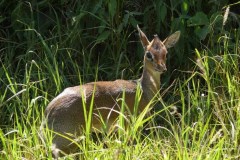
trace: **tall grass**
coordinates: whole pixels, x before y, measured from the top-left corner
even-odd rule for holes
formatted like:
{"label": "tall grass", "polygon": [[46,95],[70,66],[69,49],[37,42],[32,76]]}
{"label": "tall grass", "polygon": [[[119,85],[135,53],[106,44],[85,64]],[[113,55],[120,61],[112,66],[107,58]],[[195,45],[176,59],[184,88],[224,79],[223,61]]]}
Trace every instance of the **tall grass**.
{"label": "tall grass", "polygon": [[[133,79],[139,78],[141,73],[143,52],[134,28],[137,23],[141,25],[149,37],[156,32],[163,38],[169,33],[179,29],[182,33],[181,40],[175,49],[169,50],[168,59],[168,71],[162,78],[162,97],[154,111],[149,112],[150,104],[140,115],[136,113],[127,118],[121,113],[119,117],[118,132],[110,132],[93,135],[84,134],[80,137],[79,152],[65,157],[65,159],[71,159],[75,156],[87,159],[209,159],[240,159],[239,140],[240,116],[239,107],[240,103],[239,54],[239,15],[231,10],[240,3],[230,5],[230,11],[226,11],[228,1],[219,3],[212,1],[205,4],[186,0],[181,3],[177,0],[167,1],[125,1],[109,0],[110,1],[86,2],[63,1],[50,3],[45,1],[31,2],[18,1],[14,2],[1,1],[0,7],[3,13],[0,17],[1,28],[0,33],[0,65],[0,159],[51,159],[51,132],[45,131],[49,138],[43,143],[39,137],[39,129],[44,110],[51,99],[59,93],[66,87],[96,80],[110,80],[118,78]],[[173,107],[180,109],[181,113],[175,112],[176,118],[169,110]],[[122,113],[127,110],[122,96]],[[135,101],[141,96],[140,91]],[[127,120],[128,126],[123,122]]]}

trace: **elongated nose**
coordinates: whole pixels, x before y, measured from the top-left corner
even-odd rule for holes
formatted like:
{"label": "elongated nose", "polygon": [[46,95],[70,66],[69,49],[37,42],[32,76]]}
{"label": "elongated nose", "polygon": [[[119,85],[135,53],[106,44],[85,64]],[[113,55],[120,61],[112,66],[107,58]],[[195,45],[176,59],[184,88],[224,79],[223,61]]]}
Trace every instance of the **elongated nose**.
{"label": "elongated nose", "polygon": [[160,69],[162,72],[166,72],[167,70],[165,63],[160,63],[159,67],[160,65]]}
{"label": "elongated nose", "polygon": [[157,66],[157,70],[161,72],[166,72],[167,70],[166,65],[163,63],[159,63]]}

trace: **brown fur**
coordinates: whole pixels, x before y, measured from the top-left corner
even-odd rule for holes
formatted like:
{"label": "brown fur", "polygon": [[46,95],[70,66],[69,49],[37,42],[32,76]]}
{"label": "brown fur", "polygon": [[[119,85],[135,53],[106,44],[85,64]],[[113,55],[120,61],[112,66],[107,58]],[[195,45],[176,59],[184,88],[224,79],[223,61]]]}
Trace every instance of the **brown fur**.
{"label": "brown fur", "polygon": [[[125,91],[125,102],[132,112],[133,111],[135,96],[138,84],[140,85],[142,92],[142,96],[137,110],[142,111],[145,107],[160,90],[160,76],[166,69],[166,64],[167,47],[165,46],[171,47],[178,41],[180,32],[175,33],[169,37],[163,42],[156,35],[150,43],[145,35],[137,26],[139,33],[141,42],[145,50],[143,74],[141,78],[135,81],[122,80],[93,82],[78,86],[66,88],[63,92],[52,100],[47,107],[45,111],[45,115],[46,119],[42,122],[42,129],[46,128],[46,126],[53,131],[68,137],[73,138],[81,135],[81,130],[85,125],[85,120],[84,116],[83,103],[86,104],[86,109],[88,113],[93,95],[94,97],[92,123],[92,127],[101,130],[102,123],[100,121],[100,115],[109,126],[116,121],[119,114],[121,104],[118,100],[123,94]],[[71,144],[71,142],[63,137],[56,134],[52,140],[52,145],[53,155],[57,158],[59,155],[59,151],[66,153],[76,152],[76,145]],[[149,60],[146,56],[147,51],[151,53],[153,59]]]}

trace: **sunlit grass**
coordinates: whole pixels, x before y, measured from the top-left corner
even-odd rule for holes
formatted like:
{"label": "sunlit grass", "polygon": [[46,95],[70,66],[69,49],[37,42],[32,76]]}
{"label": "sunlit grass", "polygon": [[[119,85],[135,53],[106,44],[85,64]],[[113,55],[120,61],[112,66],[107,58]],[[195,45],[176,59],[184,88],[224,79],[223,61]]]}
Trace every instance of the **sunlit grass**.
{"label": "sunlit grass", "polygon": [[[95,139],[92,134],[87,139],[84,134],[80,137],[79,152],[71,155],[67,155],[64,159],[71,159],[74,157],[89,159],[195,159],[235,159],[239,158],[240,152],[238,148],[239,140],[240,114],[239,110],[240,100],[238,99],[239,91],[238,66],[235,64],[239,56],[234,52],[229,55],[230,49],[226,46],[224,53],[221,57],[211,57],[207,51],[195,51],[198,58],[195,69],[192,73],[188,75],[186,80],[179,80],[178,87],[174,87],[174,96],[180,96],[179,101],[181,105],[176,107],[183,107],[180,119],[176,120],[172,119],[172,115],[162,110],[153,112],[149,115],[147,109],[139,115],[133,114],[128,121],[129,125],[124,125],[124,117],[120,115],[118,127],[118,132],[97,134]],[[41,67],[35,62],[31,62],[26,65],[24,77],[22,82],[12,81],[10,72],[4,67],[6,78],[5,83],[8,83],[5,93],[10,91],[13,96],[7,99],[3,93],[1,96],[1,107],[11,107],[8,111],[13,113],[11,119],[13,126],[5,126],[1,128],[0,136],[1,142],[1,150],[0,155],[1,159],[20,159],[24,158],[28,159],[51,158],[51,135],[45,144],[39,138],[39,129],[43,114],[44,109],[49,101],[47,94],[44,90],[45,81],[44,74],[40,73]],[[161,101],[162,105],[166,108],[175,105],[175,102]],[[158,116],[163,116],[164,122],[156,121]],[[34,81],[30,78],[36,75],[40,78]],[[127,109],[122,102],[122,112]],[[73,60],[72,62],[73,66],[77,67]],[[143,128],[145,122],[149,124]]]}
{"label": "sunlit grass", "polygon": [[[31,11],[28,18],[29,23],[19,21],[13,26],[17,27],[16,32],[17,42],[10,42],[11,36],[1,30],[1,34],[8,36],[0,41],[6,45],[1,50],[0,61],[0,159],[51,159],[51,144],[52,134],[50,130],[43,131],[47,138],[44,142],[39,138],[41,121],[43,120],[43,113],[48,103],[66,87],[91,81],[104,80],[110,80],[122,77],[140,77],[142,60],[137,58],[143,57],[140,46],[135,43],[137,36],[134,37],[134,44],[131,38],[135,34],[134,30],[129,32],[130,26],[134,26],[137,21],[134,16],[143,13],[117,10],[110,9],[112,15],[106,19],[102,17],[105,13],[97,13],[102,1],[98,1],[99,5],[92,6],[92,12],[86,11],[88,6],[78,6],[81,11],[69,20],[71,24],[63,25],[57,14],[57,9],[48,4],[56,20],[52,22],[54,26],[49,35],[43,34],[39,28],[35,27],[33,12],[35,12],[29,3],[19,3],[12,15],[13,20],[15,14],[20,14],[23,6]],[[209,26],[212,30],[208,35],[208,46],[196,47],[196,41],[193,36],[194,43],[190,43],[192,37],[186,39],[190,35],[184,34],[179,44],[188,49],[180,49],[179,53],[183,50],[187,52],[177,56],[171,53],[175,49],[169,50],[169,57],[177,63],[188,59],[187,55],[194,54],[195,59],[191,59],[193,66],[181,72],[175,71],[171,72],[172,64],[168,64],[170,71],[165,75],[174,75],[174,78],[178,77],[169,89],[163,80],[160,94],[164,93],[154,111],[149,111],[151,107],[150,103],[140,115],[135,112],[128,118],[123,113],[129,109],[124,104],[124,95],[120,100],[122,104],[118,124],[114,127],[118,129],[94,135],[90,133],[90,119],[87,123],[85,133],[80,137],[78,142],[79,152],[71,155],[66,155],[63,159],[72,159],[76,157],[80,159],[147,159],[177,159],[181,160],[192,159],[240,159],[239,139],[240,133],[240,110],[239,37],[239,30],[235,29],[227,31],[226,26],[220,26],[221,31],[215,30],[218,23],[214,20]],[[169,15],[162,16],[162,11],[159,15],[163,22],[157,22],[157,26],[162,26],[161,34],[170,29],[164,19]],[[146,10],[144,17],[145,28],[155,28],[147,25],[153,11]],[[173,115],[169,111],[174,106],[182,111]],[[162,5],[157,3],[155,7],[164,6],[160,9],[171,8],[166,2]],[[123,16],[123,20],[112,18],[114,14]],[[184,22],[181,27],[182,33],[189,33],[183,28]],[[83,26],[91,19],[91,26]],[[140,90],[135,99],[136,103],[140,96]],[[124,7],[124,1],[120,2],[120,7]],[[177,29],[175,23],[170,30]],[[183,9],[188,13],[188,5]],[[230,19],[225,19],[226,25]],[[92,116],[86,114],[86,118]],[[193,51],[189,46],[194,47]],[[178,22],[177,17],[174,21]]]}

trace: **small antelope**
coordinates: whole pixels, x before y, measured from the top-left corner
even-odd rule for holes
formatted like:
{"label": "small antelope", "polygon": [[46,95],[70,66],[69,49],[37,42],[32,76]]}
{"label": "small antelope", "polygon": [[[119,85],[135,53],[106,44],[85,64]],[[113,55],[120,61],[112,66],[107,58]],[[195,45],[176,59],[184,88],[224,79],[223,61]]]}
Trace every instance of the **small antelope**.
{"label": "small antelope", "polygon": [[[144,56],[144,63],[143,72],[141,78],[137,80],[125,80],[105,81],[93,82],[78,86],[67,88],[50,102],[45,111],[45,115],[46,119],[42,122],[41,129],[45,128],[46,126],[55,133],[52,142],[52,153],[55,158],[59,157],[61,152],[68,154],[74,152],[77,147],[72,142],[63,136],[73,138],[73,137],[69,135],[81,136],[81,128],[85,126],[84,110],[83,108],[85,103],[87,113],[90,107],[92,96],[94,96],[93,109],[93,114],[91,123],[93,128],[101,130],[102,124],[99,119],[99,115],[109,125],[115,122],[119,114],[120,109],[117,100],[119,97],[120,99],[125,91],[125,102],[129,109],[133,112],[137,87],[139,84],[141,89],[142,93],[138,108],[140,113],[160,90],[160,75],[167,70],[166,63],[167,49],[175,45],[175,43],[179,40],[180,34],[180,30],[174,33],[163,41],[160,40],[156,34],[151,42],[148,39],[138,26],[137,27],[141,42],[145,51]],[[119,112],[114,112],[113,110],[117,111]]]}

